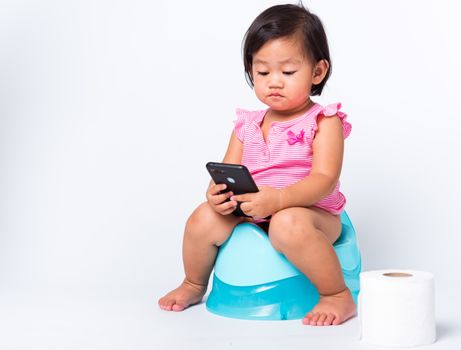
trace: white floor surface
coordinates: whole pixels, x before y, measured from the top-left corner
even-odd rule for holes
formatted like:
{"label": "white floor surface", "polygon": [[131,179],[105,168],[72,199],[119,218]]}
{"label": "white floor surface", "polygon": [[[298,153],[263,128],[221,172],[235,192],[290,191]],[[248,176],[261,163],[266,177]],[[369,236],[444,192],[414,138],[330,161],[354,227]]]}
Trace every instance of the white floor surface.
{"label": "white floor surface", "polygon": [[[315,348],[330,349],[384,349],[364,343],[359,340],[360,327],[357,317],[337,327],[310,327],[301,325],[300,321],[248,321],[225,318],[209,313],[203,303],[180,313],[173,313],[160,310],[156,305],[156,298],[165,291],[163,286],[159,286],[157,290],[145,290],[133,287],[130,291],[110,290],[111,289],[60,291],[40,290],[3,290],[0,294],[0,350],[19,349],[63,349],[67,350],[80,349],[114,350],[121,349],[133,350],[150,349],[265,349],[311,349]],[[459,304],[460,288],[447,285],[437,286],[436,306],[438,340],[433,344],[419,349],[459,349],[461,345],[461,319]]]}

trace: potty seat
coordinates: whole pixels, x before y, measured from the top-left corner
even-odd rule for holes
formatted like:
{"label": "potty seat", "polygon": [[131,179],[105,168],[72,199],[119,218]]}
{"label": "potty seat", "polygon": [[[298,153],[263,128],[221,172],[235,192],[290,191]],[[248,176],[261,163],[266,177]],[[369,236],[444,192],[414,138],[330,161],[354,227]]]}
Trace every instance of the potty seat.
{"label": "potty seat", "polygon": [[[207,309],[214,314],[234,318],[264,320],[287,320],[303,318],[319,301],[319,294],[315,286],[295,267],[280,253],[273,248],[266,233],[259,226],[249,223],[241,223],[235,227],[231,235],[225,243],[220,247],[215,264],[214,269],[212,288],[206,302]],[[340,236],[333,246],[338,257],[346,284],[350,290],[356,305],[359,291],[359,275],[361,271],[361,258],[357,242],[356,233],[348,216],[344,211],[341,215],[342,231]]]}

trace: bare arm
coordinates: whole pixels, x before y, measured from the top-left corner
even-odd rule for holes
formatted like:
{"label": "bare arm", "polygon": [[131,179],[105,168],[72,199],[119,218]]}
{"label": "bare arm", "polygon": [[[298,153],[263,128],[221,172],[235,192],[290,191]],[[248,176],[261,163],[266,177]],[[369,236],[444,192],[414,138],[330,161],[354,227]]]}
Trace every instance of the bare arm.
{"label": "bare arm", "polygon": [[[228,147],[225,154],[224,158],[222,162],[225,163],[236,164],[240,164],[242,156],[242,152],[243,148],[242,142],[237,138],[234,132],[232,132],[231,137],[229,141]],[[211,179],[209,187],[210,186],[215,183]]]}
{"label": "bare arm", "polygon": [[318,120],[318,129],[313,142],[313,164],[310,175],[298,182],[286,188],[281,191],[280,209],[297,206],[307,207],[315,204],[332,192],[338,182],[341,171],[343,157],[344,141],[342,123],[338,117],[320,117]]}
{"label": "bare arm", "polygon": [[226,163],[236,164],[240,164],[242,157],[242,153],[243,147],[242,143],[237,137],[233,131],[229,142],[228,148],[224,157],[223,162]]}

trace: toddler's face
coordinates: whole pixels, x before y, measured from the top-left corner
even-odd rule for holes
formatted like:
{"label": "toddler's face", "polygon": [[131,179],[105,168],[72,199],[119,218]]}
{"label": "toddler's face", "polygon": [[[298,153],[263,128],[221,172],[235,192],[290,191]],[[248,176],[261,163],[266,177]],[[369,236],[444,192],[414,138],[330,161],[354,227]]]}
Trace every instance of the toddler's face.
{"label": "toddler's face", "polygon": [[282,112],[296,111],[308,102],[312,84],[320,83],[314,74],[314,66],[304,54],[301,46],[298,40],[290,37],[270,40],[263,47],[253,55],[253,62],[252,71],[256,96],[265,104],[274,110]]}

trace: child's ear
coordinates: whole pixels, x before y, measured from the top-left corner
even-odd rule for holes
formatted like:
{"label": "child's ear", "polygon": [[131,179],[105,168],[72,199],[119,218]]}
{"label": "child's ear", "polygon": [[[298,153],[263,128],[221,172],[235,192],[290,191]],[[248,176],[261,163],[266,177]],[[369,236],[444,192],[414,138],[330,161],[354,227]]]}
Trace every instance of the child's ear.
{"label": "child's ear", "polygon": [[320,84],[323,80],[328,72],[329,64],[327,60],[323,59],[323,60],[318,61],[314,68],[313,72],[313,76],[312,83],[315,85]]}

